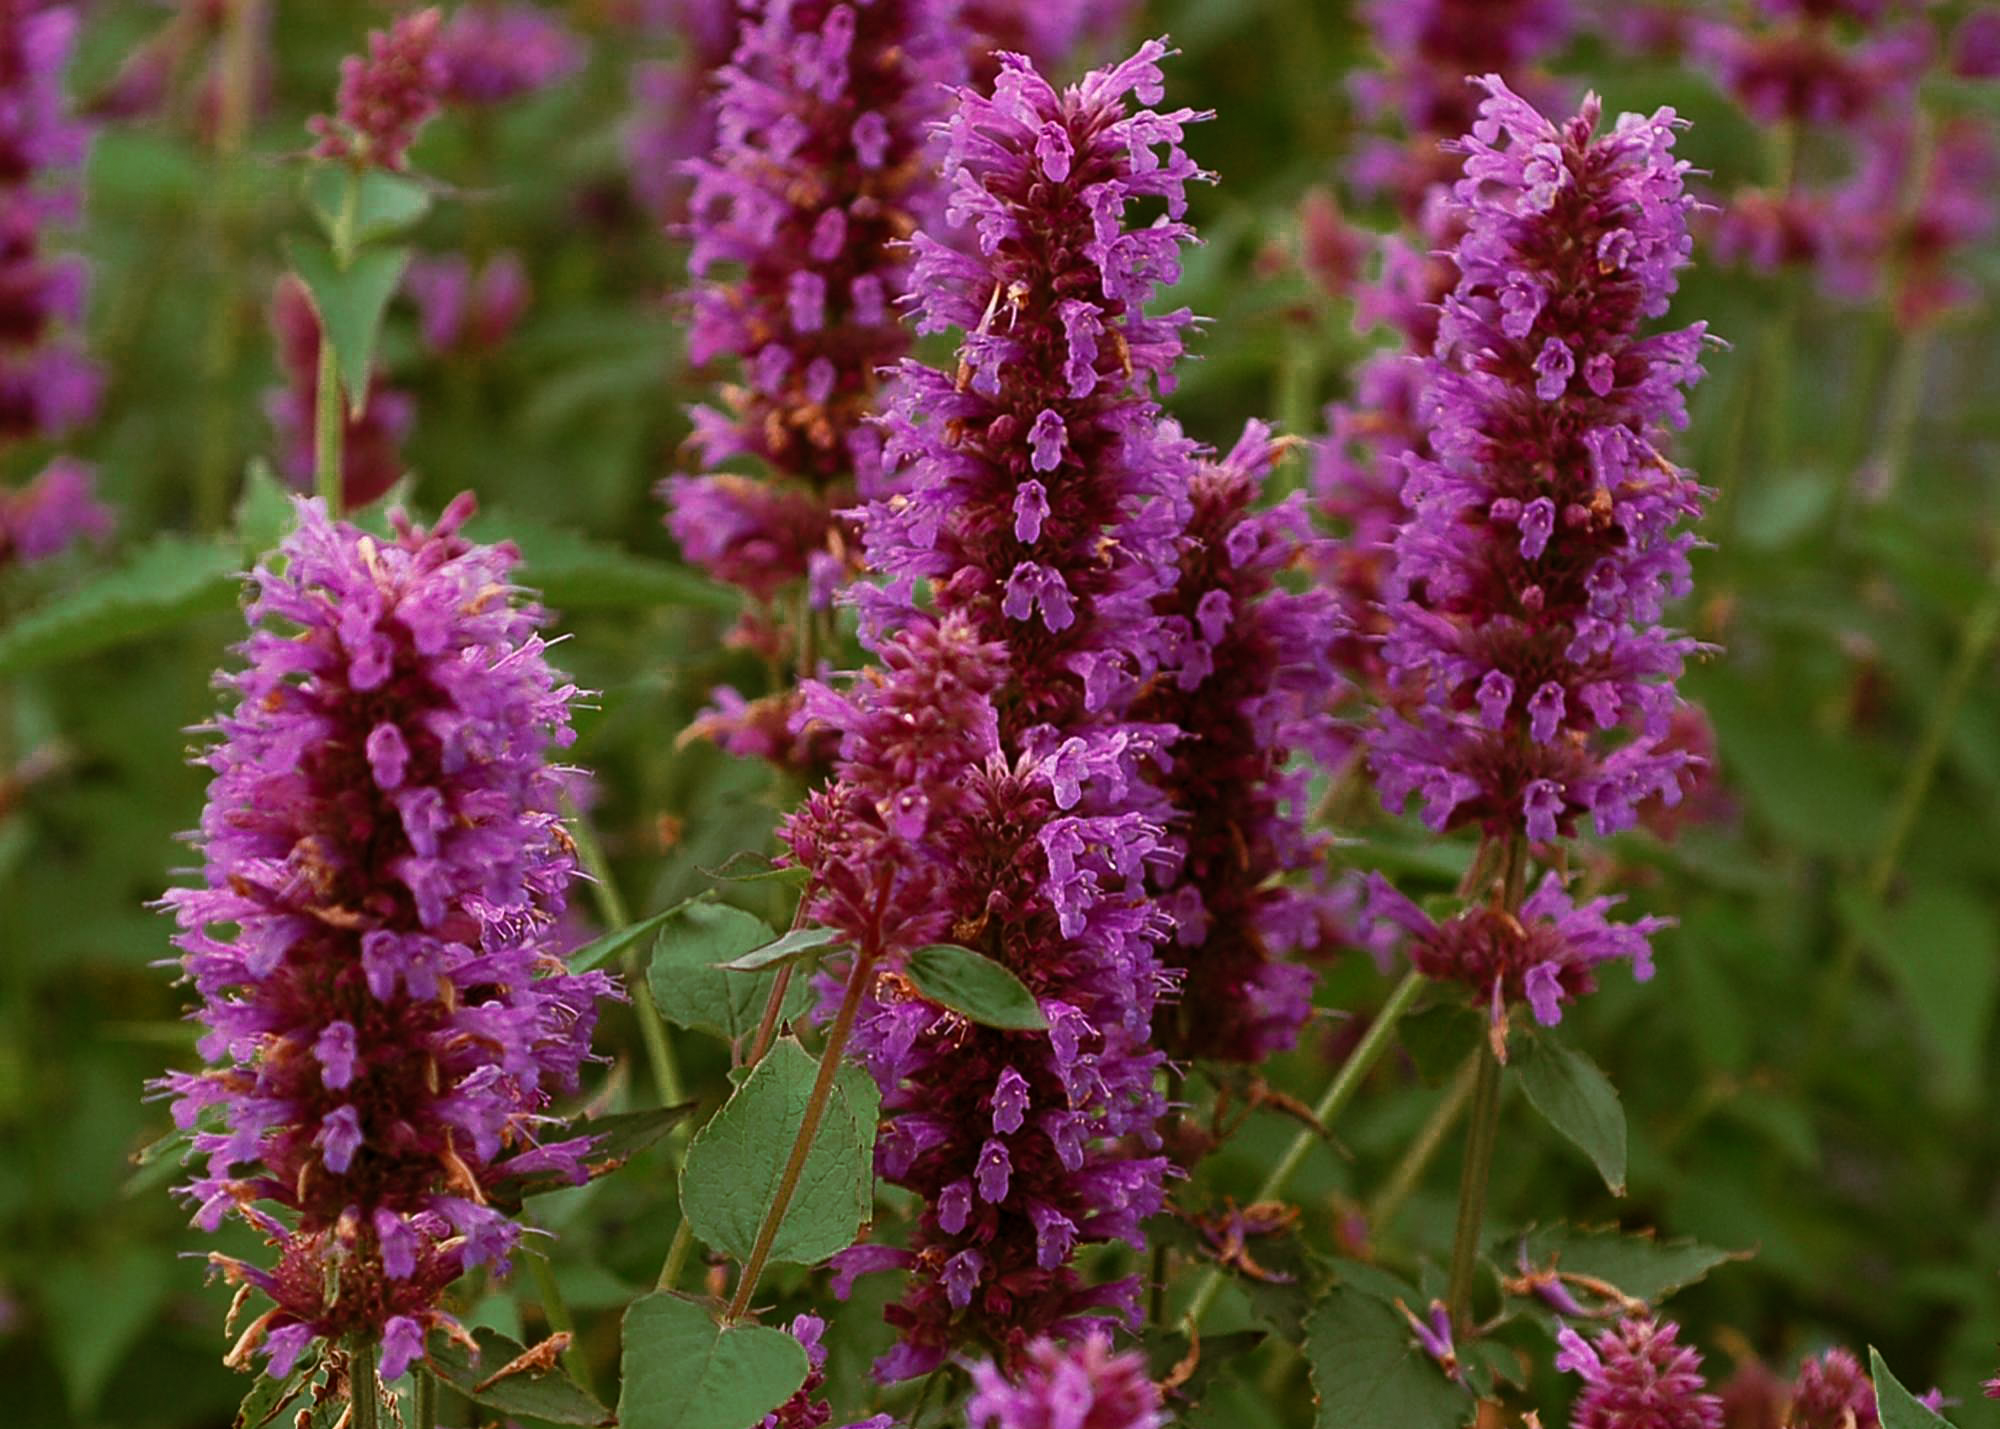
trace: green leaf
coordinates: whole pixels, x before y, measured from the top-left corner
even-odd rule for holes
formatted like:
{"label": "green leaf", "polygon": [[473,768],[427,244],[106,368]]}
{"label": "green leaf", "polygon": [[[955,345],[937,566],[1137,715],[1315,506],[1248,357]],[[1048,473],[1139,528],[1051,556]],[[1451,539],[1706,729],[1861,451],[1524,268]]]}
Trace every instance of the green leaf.
{"label": "green leaf", "polygon": [[[816,1079],[817,1063],[796,1041],[779,1040],[690,1144],[680,1190],[683,1212],[703,1242],[741,1261],[748,1259],[767,1210],[772,1205]],[[824,1116],[769,1254],[771,1260],[812,1265],[851,1245],[873,1208],[872,1157],[880,1098],[865,1070],[848,1063],[830,1093]]]}
{"label": "green leaf", "polygon": [[904,971],[910,982],[927,998],[979,1024],[1007,1030],[1045,1031],[1047,1022],[1031,992],[1009,969],[973,950],[952,944],[937,944],[920,949],[909,956]]}
{"label": "green leaf", "polygon": [[248,464],[241,493],[235,511],[235,529],[247,564],[254,564],[262,555],[278,546],[295,524],[295,511],[292,494],[279,482],[267,460],[255,456]]}
{"label": "green leaf", "polygon": [[0,675],[8,675],[89,654],[166,631],[204,615],[232,609],[238,598],[240,560],[235,545],[162,536],[136,553],[127,563],[47,602],[0,630]]}
{"label": "green leaf", "polygon": [[[681,907],[660,928],[648,972],[649,984],[662,1017],[676,1025],[708,1031],[733,1042],[758,1026],[776,970],[759,973],[725,972],[718,966],[772,943],[775,931],[755,915],[724,904],[696,901]],[[794,978],[780,1013],[782,1021],[802,1014],[812,996],[806,979]]]}
{"label": "green leaf", "polygon": [[597,1426],[615,1423],[611,1411],[573,1381],[559,1368],[527,1368],[480,1388],[487,1378],[525,1353],[523,1345],[483,1326],[473,1332],[480,1353],[475,1361],[461,1344],[448,1336],[437,1336],[428,1359],[439,1380],[474,1402],[504,1416],[530,1418],[558,1425]]}
{"label": "green leaf", "polygon": [[579,948],[567,961],[571,972],[585,972],[623,958],[627,952],[655,934],[696,900],[688,899],[605,935]]}
{"label": "green leaf", "polygon": [[794,929],[773,941],[716,966],[725,971],[754,973],[801,960],[816,959],[819,954],[842,941],[842,935],[835,929],[818,927]]}
{"label": "green leaf", "polygon": [[165,1184],[178,1172],[196,1133],[196,1127],[174,1129],[144,1146],[132,1155],[131,1162],[135,1169],[120,1186],[121,1196],[129,1198],[146,1192]]}
{"label": "green leaf", "polygon": [[1749,1252],[1724,1250],[1689,1239],[1659,1239],[1650,1231],[1627,1233],[1615,1227],[1582,1228],[1558,1222],[1495,1241],[1490,1250],[1505,1276],[1517,1275],[1523,1256],[1531,1269],[1542,1270],[1555,1266],[1566,1272],[1602,1281],[1635,1299],[1655,1304],[1688,1285],[1698,1282],[1720,1264],[1748,1258]]}
{"label": "green leaf", "polygon": [[374,169],[357,172],[341,162],[311,165],[304,178],[305,197],[329,242],[338,241],[340,223],[351,183],[355,188],[348,243],[359,246],[406,231],[425,216],[431,206],[431,196],[421,184],[409,178]]}
{"label": "green leaf", "polygon": [[1969,1107],[1980,1089],[1986,1042],[2000,988],[2000,929],[1987,899],[1963,887],[1926,879],[1916,882],[1897,906],[1884,910],[1853,891],[1840,899],[1843,916],[1899,987],[1925,1035],[1919,1040],[1936,1059],[1941,1097],[1954,1107]]}
{"label": "green leaf", "polygon": [[1876,1408],[1882,1429],[1951,1429],[1950,1422],[1925,1406],[1893,1375],[1877,1350],[1871,1345],[1869,1349],[1871,1378],[1875,1389]]}
{"label": "green leaf", "polygon": [[241,1402],[233,1420],[232,1429],[260,1429],[271,1422],[308,1388],[319,1367],[319,1354],[315,1347],[308,1349],[289,1375],[279,1379],[259,1373],[254,1385]]}
{"label": "green leaf", "polygon": [[1525,1039],[1526,1047],[1516,1067],[1527,1099],[1553,1127],[1589,1157],[1614,1195],[1625,1194],[1626,1166],[1626,1124],[1617,1092],[1603,1072],[1584,1054],[1537,1030]]}
{"label": "green leaf", "polygon": [[804,1383],[809,1367],[804,1348],[791,1335],[773,1328],[751,1325],[721,1327],[701,1305],[670,1293],[654,1293],[634,1301],[625,1313],[622,1334],[622,1384],[618,1410],[619,1429],[748,1429],[785,1401]]}
{"label": "green leaf", "polygon": [[1318,1403],[1316,1429],[1355,1429],[1359,1426],[1393,1426],[1397,1429],[1461,1429],[1472,1417],[1475,1406],[1469,1394],[1445,1378],[1439,1366],[1416,1345],[1410,1328],[1397,1311],[1355,1288],[1336,1287],[1308,1319],[1304,1347]]}
{"label": "green leaf", "polygon": [[701,867],[700,871],[706,876],[717,881],[736,882],[777,881],[803,883],[809,876],[809,870],[797,864],[781,865],[773,863],[769,856],[755,850],[739,850],[717,868]]}
{"label": "green leaf", "polygon": [[539,591],[547,604],[568,611],[591,608],[618,609],[661,606],[704,609],[731,614],[741,606],[741,595],[674,562],[633,553],[575,531],[489,509],[470,525],[470,533],[482,541],[511,540],[521,552],[520,583]]}
{"label": "green leaf", "polygon": [[325,337],[331,343],[350,410],[357,415],[365,406],[383,315],[410,259],[410,250],[405,247],[365,249],[355,255],[348,269],[339,268],[332,253],[319,244],[295,240],[286,245],[289,261],[309,291]]}
{"label": "green leaf", "polygon": [[[596,1137],[585,1163],[594,1178],[615,1171],[633,1156],[648,1148],[693,1114],[699,1104],[691,1101],[674,1106],[606,1116],[573,1124],[565,1134]],[[500,1178],[488,1188],[494,1203],[511,1212],[526,1197],[571,1187],[572,1181],[552,1169],[517,1177],[509,1176],[503,1163]]]}
{"label": "green leaf", "polygon": [[168,1265],[136,1243],[129,1253],[109,1262],[92,1262],[75,1258],[60,1260],[44,1268],[40,1287],[43,1310],[49,1324],[48,1342],[75,1418],[88,1419],[112,1374],[145,1331],[170,1291]]}

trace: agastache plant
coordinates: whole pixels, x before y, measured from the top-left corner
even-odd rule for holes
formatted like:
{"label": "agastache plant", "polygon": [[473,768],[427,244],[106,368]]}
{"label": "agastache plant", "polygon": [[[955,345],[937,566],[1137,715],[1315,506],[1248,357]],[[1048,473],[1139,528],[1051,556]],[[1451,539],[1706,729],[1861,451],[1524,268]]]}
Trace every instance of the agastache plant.
{"label": "agastache plant", "polygon": [[[902,1268],[909,1284],[889,1313],[903,1340],[877,1367],[890,1380],[929,1372],[960,1346],[983,1345],[1015,1363],[1035,1338],[1134,1314],[1135,1280],[1089,1287],[1073,1262],[1082,1245],[1141,1241],[1140,1222],[1161,1205],[1159,1052],[1148,1043],[1169,919],[1147,884],[1175,873],[1164,794],[1149,782],[1174,731],[1134,718],[1135,696],[1173,650],[1173,636],[1155,605],[1174,583],[1196,453],[1152,400],[1169,383],[1189,314],[1149,317],[1144,305],[1178,276],[1185,184],[1201,175],[1178,145],[1193,112],[1129,107],[1159,102],[1164,44],[1150,41],[1130,59],[1058,92],[1022,56],[1005,56],[991,97],[963,89],[943,132],[957,244],[918,234],[914,286],[920,329],[962,334],[952,369],[904,363],[887,430],[898,491],[869,505],[862,522],[868,562],[888,584],[860,589],[864,634],[881,664],[845,693],[809,686],[804,714],[840,734],[838,777],[789,821],[785,837],[812,879],[809,911],[856,947],[837,1022],[884,1089],[877,1173],[917,1193],[922,1208],[907,1248],[864,1244],[841,1257],[839,1275]],[[1033,993],[1046,1030],[1000,1030],[927,1002],[895,970],[902,955],[943,938],[1003,964]]]}
{"label": "agastache plant", "polygon": [[1430,977],[1464,982],[1491,1016],[1491,1051],[1480,1056],[1449,1298],[1454,1317],[1466,1315],[1511,1006],[1525,1000],[1541,1024],[1559,1021],[1563,1003],[1589,991],[1604,961],[1628,960],[1639,977],[1650,974],[1647,936],[1659,923],[1610,924],[1605,900],[1574,906],[1554,869],[1528,897],[1530,850],[1549,860],[1587,817],[1601,836],[1631,827],[1648,798],[1674,805],[1696,757],[1668,735],[1680,702],[1674,683],[1697,643],[1661,625],[1663,602],[1689,592],[1687,521],[1700,512],[1704,490],[1663,453],[1667,432],[1686,423],[1683,388],[1698,378],[1705,325],[1655,332],[1691,251],[1684,163],[1672,156],[1678,122],[1671,110],[1622,117],[1603,135],[1595,96],[1559,127],[1490,74],[1452,199],[1462,234],[1453,253],[1459,280],[1443,307],[1421,397],[1432,457],[1410,456],[1385,603],[1384,678],[1393,695],[1368,737],[1369,759],[1386,807],[1396,811],[1415,795],[1434,833],[1470,826],[1482,834],[1463,912],[1437,924],[1377,876],[1374,911],[1412,933],[1414,963]]}
{"label": "agastache plant", "polygon": [[[557,813],[565,776],[548,755],[569,741],[570,687],[546,663],[541,610],[516,598],[512,547],[475,545],[459,533],[473,506],[466,496],[426,531],[397,513],[387,541],[329,519],[316,501],[299,503],[299,527],[256,573],[244,669],[222,680],[238,699],[203,760],[214,772],[197,842],[204,858],[201,885],[168,893],[185,974],[201,996],[203,1070],[170,1074],[159,1083],[203,1165],[182,1191],[207,1231],[237,1215],[268,1241],[268,1263],[211,1254],[224,1277],[271,1302],[241,1334],[229,1360],[246,1368],[255,1354],[281,1377],[315,1344],[347,1348],[392,1380],[422,1357],[432,1328],[464,1337],[440,1297],[471,1266],[504,1267],[522,1228],[493,1203],[508,1178],[540,1173],[583,1182],[591,1138],[568,1136],[552,1112],[552,1098],[576,1088],[600,1001],[617,990],[605,973],[570,973],[553,948],[575,862]],[[358,1417],[370,1392],[365,1371],[352,1382]]]}
{"label": "agastache plant", "polygon": [[[908,286],[907,240],[936,203],[934,165],[923,149],[946,83],[960,77],[959,38],[939,0],[874,0],[870,3],[777,0],[746,25],[715,100],[716,150],[692,169],[690,274],[696,279],[688,356],[698,365],[727,361],[735,372],[716,405],[696,407],[691,445],[702,474],[674,476],[662,484],[669,524],[689,561],[744,590],[756,604],[738,638],[785,656],[802,674],[814,671],[833,592],[851,577],[859,555],[852,529],[836,511],[881,493],[881,435],[877,428],[880,373],[908,351],[909,335],[897,312]],[[796,695],[788,690],[771,706],[740,708],[730,696],[698,726],[734,751],[788,762],[795,745],[784,731]],[[791,598],[798,608],[775,615],[771,603]]]}

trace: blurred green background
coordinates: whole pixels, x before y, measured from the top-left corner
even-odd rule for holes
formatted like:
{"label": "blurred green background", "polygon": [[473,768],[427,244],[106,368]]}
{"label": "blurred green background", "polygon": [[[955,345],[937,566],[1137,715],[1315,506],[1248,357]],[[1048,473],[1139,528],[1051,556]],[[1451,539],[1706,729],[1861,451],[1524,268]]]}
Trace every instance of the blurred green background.
{"label": "blurred green background", "polygon": [[[1716,723],[1729,815],[1665,844],[1639,833],[1600,849],[1641,910],[1673,913],[1650,985],[1614,976],[1565,1023],[1621,1088],[1632,1131],[1630,1196],[1612,1200],[1580,1156],[1514,1107],[1504,1125],[1491,1213],[1495,1225],[1570,1216],[1756,1251],[1678,1298],[1674,1307],[1723,1379],[1735,1349],[1788,1369],[1807,1348],[1877,1344],[1910,1385],[1944,1385],[1964,1427],[2000,1424],[1976,1389],[2000,1357],[2000,1122],[1991,1033],[2000,957],[2000,680],[1977,625],[1993,615],[2000,435],[1991,311],[1953,321],[1928,344],[1902,481],[1885,503],[1847,500],[1856,472],[1881,444],[1897,339],[1882,314],[1832,304],[1803,283],[1702,265],[1685,282],[1674,313],[1723,335],[1678,457],[1722,489],[1684,623],[1725,649],[1685,682]],[[241,630],[226,584],[195,594],[199,617],[95,656],[0,674],[0,751],[48,765],[0,814],[0,1418],[12,1426],[226,1425],[246,1382],[221,1366],[226,1290],[206,1285],[198,1257],[218,1242],[188,1229],[160,1163],[135,1174],[130,1156],[168,1126],[141,1083],[194,1055],[155,897],[192,857],[175,836],[195,822],[205,780],[186,760],[214,703],[209,677]],[[476,121],[447,114],[420,141],[419,166],[460,191],[416,232],[423,249],[519,249],[537,296],[514,339],[474,361],[428,356],[406,299],[392,306],[384,353],[394,383],[416,394],[412,503],[432,512],[460,488],[479,492],[490,534],[517,534],[572,638],[559,658],[599,698],[581,716],[576,759],[599,776],[593,820],[627,900],[642,913],[707,885],[703,872],[764,838],[795,789],[677,736],[716,682],[759,688],[759,663],[724,649],[726,600],[632,601],[612,560],[629,552],[656,574],[673,553],[649,487],[670,469],[701,380],[683,373],[672,307],[683,254],[629,198],[622,145],[631,63],[673,41],[636,37],[580,4],[593,60],[577,79]],[[278,379],[264,312],[287,236],[307,229],[292,157],[379,4],[317,0],[277,5],[274,74],[247,151],[224,163],[198,142],[185,115],[103,127],[92,154],[81,246],[94,265],[88,344],[110,374],[103,417],[73,442],[120,513],[114,547],[0,574],[0,618],[17,618],[168,533],[227,541],[246,463],[272,447],[260,395]],[[1371,59],[1350,7],[1321,0],[1158,0],[1142,23],[1176,41],[1168,101],[1217,111],[1189,148],[1221,181],[1195,198],[1203,237],[1178,299],[1210,317],[1173,408],[1194,436],[1222,446],[1255,414],[1311,436],[1366,342],[1291,262],[1300,194],[1335,178],[1354,131],[1343,77]],[[603,1184],[537,1203],[562,1238],[554,1259],[601,1380],[616,1366],[616,1311],[650,1282],[675,1225],[670,1176],[655,1152]],[[1701,74],[1613,55],[1584,39],[1558,69],[1617,109],[1671,104],[1695,122],[1682,147],[1721,193],[1766,171],[1766,141]],[[1403,1065],[1380,1074],[1297,1184],[1309,1238],[1326,1244],[1343,1209],[1373,1193],[1441,1094]],[[168,12],[137,0],[92,4],[74,84],[92,94]],[[1389,1259],[1450,1242],[1455,1145],[1378,1239]],[[1302,1376],[1274,1397],[1246,1370],[1205,1412],[1213,1424],[1309,1423]],[[1262,1113],[1204,1171],[1204,1185],[1246,1194],[1293,1127]],[[837,1319],[834,1387],[859,1413],[866,1364],[883,1339],[866,1289]],[[1446,887],[1451,863],[1379,819],[1342,856]],[[610,1101],[649,1097],[629,1009],[603,1031]],[[1334,966],[1320,995],[1327,1008],[1377,999],[1383,981],[1364,957]],[[539,1326],[531,1281],[488,1292],[474,1312],[495,1325]],[[1846,944],[1860,955],[1852,987],[1812,1043],[1815,1007]],[[1328,1075],[1318,1037],[1271,1078],[1310,1099]],[[690,1034],[679,1042],[693,1085],[718,1084],[724,1050]],[[1998,260],[1989,248],[1971,259],[1988,292]],[[9,482],[37,469],[36,453],[11,454]]]}

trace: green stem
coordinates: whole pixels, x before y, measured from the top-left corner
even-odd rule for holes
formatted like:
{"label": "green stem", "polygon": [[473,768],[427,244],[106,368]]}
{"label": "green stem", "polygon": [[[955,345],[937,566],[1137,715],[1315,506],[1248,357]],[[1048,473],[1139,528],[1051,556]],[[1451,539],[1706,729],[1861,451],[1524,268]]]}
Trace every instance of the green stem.
{"label": "green stem", "polygon": [[415,1429],[437,1429],[438,1419],[438,1391],[436,1379],[429,1369],[419,1366],[416,1371],[414,1405]]}
{"label": "green stem", "polygon": [[375,1342],[357,1340],[349,1350],[349,1369],[350,1429],[379,1429],[379,1385],[377,1375],[377,1348]]}
{"label": "green stem", "polygon": [[[1872,906],[1887,897],[1936,776],[1948,738],[1972,681],[2000,635],[2000,558],[1989,567],[1987,588],[1965,621],[1956,654],[1933,703],[1929,719],[1899,791],[1884,838],[1863,877],[1860,890]],[[1808,1052],[1808,1083],[1814,1080],[1833,1049],[1833,1033],[1858,967],[1864,940],[1850,923],[1837,948],[1812,1021]]]}
{"label": "green stem", "polygon": [[[345,420],[338,363],[324,320],[319,318],[319,350],[315,413],[315,490],[333,516],[343,512],[343,448]],[[360,181],[358,172],[349,171],[331,240],[336,267],[345,271],[354,257],[354,233],[359,211]]]}
{"label": "green stem", "polygon": [[1865,497],[1872,505],[1886,502],[1893,494],[1906,467],[1924,394],[1924,374],[1930,348],[1930,330],[1898,330],[1880,438],[1867,474],[1872,488]]}
{"label": "green stem", "polygon": [[1455,1075],[1447,1091],[1403,1155],[1368,1208],[1367,1213],[1371,1234],[1378,1235],[1389,1225],[1412,1193],[1471,1099],[1476,1079],[1478,1051],[1474,1052]]}
{"label": "green stem", "polygon": [[[644,972],[641,947],[635,945],[624,954],[623,971],[661,1105],[677,1106],[686,1100],[677,1062]],[[591,881],[592,894],[608,933],[628,927],[632,919],[590,823],[571,808],[569,825],[580,863]]]}
{"label": "green stem", "polygon": [[598,1392],[586,1358],[575,1342],[575,1322],[555,1277],[553,1267],[546,1256],[537,1250],[528,1249],[526,1255],[544,1317],[552,1333],[566,1333],[572,1336],[571,1347],[562,1354],[562,1361],[572,1378],[587,1392],[596,1397]]}
{"label": "green stem", "polygon": [[840,1008],[826,1038],[815,1079],[783,1173],[738,1280],[736,1291],[725,1313],[726,1324],[743,1319],[796,1189],[831,1097],[841,1060],[873,971],[875,950],[865,949],[858,954],[850,972]]}
{"label": "green stem", "polygon": [[692,1248],[693,1234],[690,1224],[684,1215],[676,1229],[675,1235],[656,1282],[656,1290],[666,1291],[676,1288]]}
{"label": "green stem", "polygon": [[207,345],[203,361],[204,411],[202,441],[194,480],[198,521],[204,530],[219,530],[227,526],[235,412],[228,389],[241,339],[238,297],[237,210],[242,194],[239,158],[249,131],[255,84],[256,32],[262,0],[236,0],[228,6],[221,48],[211,196],[206,209],[215,280]]}
{"label": "green stem", "polygon": [[342,473],[343,461],[344,418],[338,369],[333,347],[321,328],[315,411],[315,489],[331,516],[339,516],[344,510]]}
{"label": "green stem", "polygon": [[1477,1256],[1497,1132],[1501,1082],[1499,1062],[1489,1042],[1483,1042],[1477,1056],[1467,1151],[1461,1178],[1458,1209],[1448,1284],[1447,1301],[1453,1321],[1461,1326],[1468,1323]]}
{"label": "green stem", "polygon": [[[1427,979],[1414,968],[1405,974],[1359,1043],[1354,1048],[1313,1110],[1320,1127],[1329,1128],[1358,1090],[1362,1082],[1392,1042],[1397,1024],[1421,991]],[[1259,1202],[1280,1197],[1316,1142],[1322,1139],[1312,1130],[1301,1130],[1268,1174],[1254,1197]],[[1184,1316],[1195,1329],[1219,1292],[1225,1275],[1220,1265],[1212,1267],[1189,1301]]]}
{"label": "green stem", "polygon": [[[1457,1325],[1469,1325],[1473,1284],[1498,1126],[1501,1098],[1501,1051],[1489,1037],[1478,1052],[1469,1123],[1467,1150],[1462,1172],[1447,1295],[1450,1316]],[[1526,837],[1518,832],[1509,836],[1501,850],[1500,909],[1509,916],[1517,912],[1524,898],[1528,861]]]}

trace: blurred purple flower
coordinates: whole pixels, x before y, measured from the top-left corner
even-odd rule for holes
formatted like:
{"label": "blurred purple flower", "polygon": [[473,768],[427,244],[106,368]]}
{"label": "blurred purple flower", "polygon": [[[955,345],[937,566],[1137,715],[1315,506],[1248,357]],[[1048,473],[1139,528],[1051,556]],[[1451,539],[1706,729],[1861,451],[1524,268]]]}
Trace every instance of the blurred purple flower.
{"label": "blurred purple flower", "polygon": [[1064,1347],[1044,1339],[1030,1346],[1011,1376],[991,1360],[972,1366],[973,1393],[966,1406],[969,1429],[1161,1429],[1168,1422],[1159,1391],[1149,1377],[1144,1357],[1137,1353],[1113,1353],[1109,1336],[1094,1332],[1075,1345]]}
{"label": "blurred purple flower", "polygon": [[369,33],[367,56],[348,56],[342,63],[336,115],[314,115],[307,127],[319,140],[313,151],[314,157],[397,171],[406,168],[407,153],[419,130],[437,113],[450,75],[440,38],[442,14],[435,6],[398,16],[387,30]]}
{"label": "blurred purple flower", "polygon": [[59,456],[25,486],[18,489],[0,488],[0,570],[14,562],[34,562],[56,556],[81,539],[101,542],[109,536],[115,521],[111,510],[95,499],[91,468],[71,458]]}
{"label": "blurred purple flower", "polygon": [[501,5],[463,4],[454,12],[437,39],[444,67],[443,100],[450,104],[480,106],[500,103],[558,84],[580,70],[587,55],[582,41],[554,16],[535,5],[516,0]]}
{"label": "blurred purple flower", "polygon": [[426,345],[437,355],[472,352],[490,352],[505,344],[532,301],[532,288],[520,255],[508,250],[491,256],[475,274],[468,259],[462,253],[416,259],[410,264],[403,285],[418,309],[420,328]]}
{"label": "blurred purple flower", "polygon": [[0,4],[0,444],[54,437],[91,420],[102,388],[98,370],[76,349],[71,331],[81,325],[89,272],[81,257],[50,257],[43,248],[49,225],[73,219],[89,130],[72,115],[63,83],[80,24],[74,5]]}

